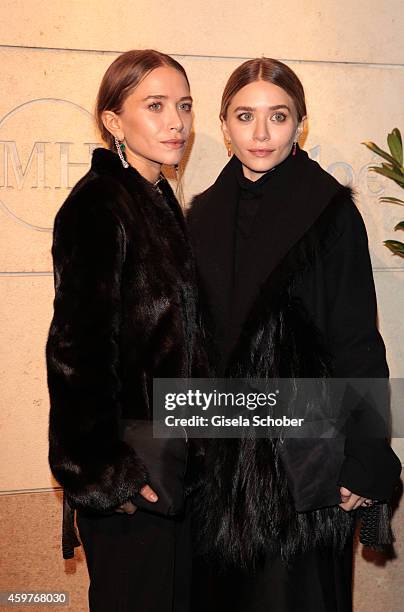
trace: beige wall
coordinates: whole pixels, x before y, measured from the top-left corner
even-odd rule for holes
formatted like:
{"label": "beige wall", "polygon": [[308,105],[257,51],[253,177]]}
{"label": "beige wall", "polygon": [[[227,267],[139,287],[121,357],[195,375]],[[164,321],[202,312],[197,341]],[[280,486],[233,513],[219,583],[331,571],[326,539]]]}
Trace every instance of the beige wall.
{"label": "beige wall", "polygon": [[[246,4],[225,1],[199,0],[149,3],[144,1],[68,0],[43,1],[3,0],[0,5],[0,280],[2,325],[0,338],[1,382],[0,427],[2,442],[0,469],[0,492],[47,489],[56,486],[47,467],[47,429],[48,405],[44,361],[44,346],[52,309],[53,287],[50,252],[52,223],[55,213],[76,180],[87,170],[91,150],[99,140],[92,123],[91,114],[100,77],[117,53],[131,48],[153,47],[175,55],[188,71],[195,103],[195,136],[185,173],[185,187],[187,198],[209,185],[227,159],[217,117],[221,91],[228,75],[243,59],[264,54],[286,61],[297,73],[305,84],[309,113],[309,129],[304,146],[323,167],[332,171],[341,181],[350,181],[357,190],[357,202],[367,225],[379,303],[380,327],[386,341],[392,377],[404,377],[404,331],[402,323],[404,296],[404,261],[391,255],[381,241],[395,237],[392,227],[404,216],[398,206],[377,204],[378,195],[400,195],[388,181],[367,173],[367,165],[376,159],[360,142],[370,139],[385,147],[386,133],[396,126],[404,130],[402,95],[404,84],[404,47],[402,5],[400,1],[328,0],[293,1],[253,0]],[[404,459],[404,445],[397,439],[396,446]],[[395,412],[401,410],[400,398],[395,398]]]}

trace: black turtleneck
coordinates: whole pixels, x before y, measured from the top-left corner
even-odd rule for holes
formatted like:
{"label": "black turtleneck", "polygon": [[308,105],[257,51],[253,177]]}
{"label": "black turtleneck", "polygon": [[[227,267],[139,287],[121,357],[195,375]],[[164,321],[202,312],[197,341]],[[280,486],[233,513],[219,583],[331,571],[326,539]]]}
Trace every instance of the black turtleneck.
{"label": "black turtleneck", "polygon": [[[237,198],[234,231],[233,273],[232,286],[231,312],[228,320],[229,326],[227,335],[229,339],[229,349],[236,342],[242,323],[257,295],[262,282],[261,261],[261,253],[255,251],[257,256],[257,261],[251,260],[251,256],[254,251],[252,247],[256,238],[257,230],[262,231],[261,221],[265,216],[268,241],[273,241],[279,238],[277,221],[279,200],[295,160],[291,152],[282,162],[262,175],[257,181],[253,181],[244,176],[241,162],[236,157],[235,164],[235,173],[237,180]],[[248,276],[248,292],[244,281],[246,272]],[[269,260],[267,269],[269,274],[272,266]],[[244,264],[248,259],[249,263],[247,272]],[[273,218],[273,223],[268,222],[269,216]],[[262,211],[263,206],[266,210]]]}
{"label": "black turtleneck", "polygon": [[234,247],[233,286],[233,291],[237,284],[237,280],[240,264],[249,247],[249,242],[252,237],[251,234],[256,216],[261,206],[264,193],[264,187],[271,175],[276,169],[276,167],[271,169],[260,177],[257,181],[253,181],[244,176],[241,162],[237,168],[238,198],[236,212],[235,226]]}
{"label": "black turtleneck", "polygon": [[237,170],[238,191],[239,195],[237,205],[235,226],[234,249],[233,284],[233,291],[237,282],[238,271],[242,260],[248,248],[254,221],[261,205],[264,191],[263,187],[270,177],[275,168],[273,168],[264,174],[256,181],[252,181],[244,176],[241,163]]}

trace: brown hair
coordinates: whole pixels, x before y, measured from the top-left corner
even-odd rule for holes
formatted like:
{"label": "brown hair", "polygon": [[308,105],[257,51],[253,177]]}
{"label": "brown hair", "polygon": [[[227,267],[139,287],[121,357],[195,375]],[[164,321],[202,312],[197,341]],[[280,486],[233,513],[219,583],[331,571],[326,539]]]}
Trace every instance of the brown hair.
{"label": "brown hair", "polygon": [[225,119],[230,102],[240,89],[249,84],[260,80],[270,82],[284,89],[288,95],[292,98],[297,114],[298,123],[307,113],[306,109],[304,89],[301,82],[295,73],[286,65],[278,60],[264,57],[246,61],[233,72],[228,80],[223,93],[220,112],[220,119]]}
{"label": "brown hair", "polygon": [[114,139],[110,132],[106,129],[102,121],[102,114],[104,110],[109,110],[119,114],[126,99],[145,77],[154,69],[163,66],[169,66],[179,71],[185,78],[189,86],[189,82],[185,70],[180,63],[171,57],[155,50],[148,49],[146,50],[132,50],[124,53],[117,57],[107,70],[103,78],[99,89],[96,103],[95,116],[98,128],[104,141],[110,149],[114,149]]}

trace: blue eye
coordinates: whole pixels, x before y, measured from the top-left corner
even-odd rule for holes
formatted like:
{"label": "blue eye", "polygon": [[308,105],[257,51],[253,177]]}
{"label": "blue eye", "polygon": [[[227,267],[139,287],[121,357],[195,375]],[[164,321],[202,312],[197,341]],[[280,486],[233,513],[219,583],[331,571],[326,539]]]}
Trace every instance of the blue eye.
{"label": "blue eye", "polygon": [[190,112],[192,109],[192,104],[188,102],[184,102],[179,105],[180,110],[187,112]]}
{"label": "blue eye", "polygon": [[157,111],[161,110],[162,104],[159,102],[154,102],[149,105],[148,108],[153,111]]}
{"label": "blue eye", "polygon": [[276,122],[284,122],[287,117],[284,113],[278,112],[272,116],[272,119],[276,118],[275,119]]}
{"label": "blue eye", "polygon": [[250,121],[253,119],[253,114],[250,112],[244,112],[239,115],[238,114],[238,119],[241,121],[245,122]]}

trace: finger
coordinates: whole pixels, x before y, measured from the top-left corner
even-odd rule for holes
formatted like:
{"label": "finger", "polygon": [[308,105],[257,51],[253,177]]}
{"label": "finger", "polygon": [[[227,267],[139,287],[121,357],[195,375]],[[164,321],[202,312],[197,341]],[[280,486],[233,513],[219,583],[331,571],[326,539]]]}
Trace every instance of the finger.
{"label": "finger", "polygon": [[348,498],[352,495],[352,491],[342,486],[340,488],[340,493],[342,497],[344,497]]}
{"label": "finger", "polygon": [[137,508],[132,502],[128,501],[123,506],[124,511],[128,514],[133,514],[136,512]]}
{"label": "finger", "polygon": [[351,498],[347,501],[340,504],[339,505],[342,509],[346,511],[350,511],[354,509],[355,504],[357,500],[357,496],[351,496]]}
{"label": "finger", "polygon": [[[349,494],[343,493],[341,493],[341,489],[340,488],[341,500],[342,502],[346,502],[350,500],[352,495],[352,494],[350,491]],[[344,487],[341,488],[345,491],[348,491],[348,489],[344,489]]]}
{"label": "finger", "polygon": [[359,497],[359,498],[356,502],[353,508],[354,510],[361,506],[363,504],[364,500],[364,498],[363,497]]}
{"label": "finger", "polygon": [[355,494],[352,494],[350,498],[347,502],[343,502],[340,506],[343,510],[349,511],[354,510],[361,506],[365,498],[362,497]]}
{"label": "finger", "polygon": [[348,512],[352,510],[352,503],[348,501],[349,502],[344,502],[339,504],[339,507],[343,510]]}
{"label": "finger", "polygon": [[351,502],[348,502],[340,504],[339,505],[341,508],[342,509],[347,512],[351,512],[353,510],[353,506]]}
{"label": "finger", "polygon": [[132,502],[128,501],[120,505],[116,510],[116,512],[120,513],[133,514],[137,510],[137,506],[135,506]]}
{"label": "finger", "polygon": [[158,499],[158,497],[154,490],[148,485],[145,485],[140,491],[140,493],[146,500],[155,503]]}

